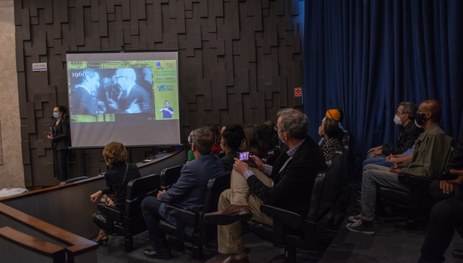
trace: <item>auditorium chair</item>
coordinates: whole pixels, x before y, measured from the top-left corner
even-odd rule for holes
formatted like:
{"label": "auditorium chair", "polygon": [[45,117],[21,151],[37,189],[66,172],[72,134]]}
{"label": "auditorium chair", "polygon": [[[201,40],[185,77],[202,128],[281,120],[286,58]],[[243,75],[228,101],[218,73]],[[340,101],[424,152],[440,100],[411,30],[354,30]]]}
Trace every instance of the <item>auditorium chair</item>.
{"label": "auditorium chair", "polygon": [[284,248],[285,252],[285,262],[296,262],[296,248],[311,249],[316,249],[322,239],[327,232],[335,230],[340,224],[342,220],[336,220],[336,206],[345,184],[345,167],[346,163],[344,154],[339,154],[333,160],[331,165],[325,173],[318,175],[314,182],[311,201],[309,207],[308,213],[303,215],[263,203],[260,210],[273,218],[273,226],[266,225],[256,221],[248,221],[249,230],[261,238],[266,240],[272,242],[274,246]]}
{"label": "auditorium chair", "polygon": [[173,185],[177,181],[180,176],[183,165],[177,165],[171,167],[165,168],[161,171],[160,175],[161,185],[162,188],[166,189]]}
{"label": "auditorium chair", "polygon": [[123,211],[118,211],[118,210],[107,206],[103,203],[98,204],[97,208],[102,214],[96,213],[93,216],[93,222],[95,223],[108,234],[124,235],[125,247],[126,251],[131,251],[133,248],[133,236],[134,236],[145,231],[146,229],[140,205],[142,200],[147,196],[155,194],[160,187],[160,176],[156,174],[151,174],[146,176],[134,179],[129,182],[127,186],[125,205]]}
{"label": "auditorium chair", "polygon": [[176,224],[170,223],[174,221],[160,220],[160,228],[164,230],[168,236],[169,239],[173,239],[177,244],[181,244],[184,248],[185,243],[188,243],[192,245],[193,253],[193,257],[200,258],[203,256],[203,246],[216,240],[216,230],[217,226],[206,222],[202,216],[206,213],[216,211],[220,194],[226,189],[230,188],[230,172],[225,172],[222,176],[210,179],[207,184],[207,188],[205,196],[203,210],[199,213],[172,205],[167,205],[166,207],[168,214],[174,218]]}

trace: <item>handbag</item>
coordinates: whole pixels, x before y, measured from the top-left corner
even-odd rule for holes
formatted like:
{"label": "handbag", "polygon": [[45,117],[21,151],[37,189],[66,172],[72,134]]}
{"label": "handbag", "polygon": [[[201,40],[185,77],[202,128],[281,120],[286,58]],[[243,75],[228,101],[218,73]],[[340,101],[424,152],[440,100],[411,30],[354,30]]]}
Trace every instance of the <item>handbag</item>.
{"label": "handbag", "polygon": [[125,182],[128,171],[128,164],[126,164],[126,170],[121,184],[118,190],[113,194],[104,194],[100,200],[103,203],[107,206],[111,208],[115,208],[116,207],[116,203],[114,201],[117,197],[121,189],[126,185]]}
{"label": "handbag", "polygon": [[106,205],[107,206],[111,208],[115,208],[116,206],[115,202],[113,201],[114,197],[112,194],[104,194],[101,199],[100,201]]}

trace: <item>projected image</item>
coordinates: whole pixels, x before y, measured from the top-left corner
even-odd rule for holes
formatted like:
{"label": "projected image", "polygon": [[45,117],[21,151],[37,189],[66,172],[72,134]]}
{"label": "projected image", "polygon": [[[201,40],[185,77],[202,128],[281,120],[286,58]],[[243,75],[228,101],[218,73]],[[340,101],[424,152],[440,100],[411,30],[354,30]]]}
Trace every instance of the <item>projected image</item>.
{"label": "projected image", "polygon": [[67,64],[70,120],[72,137],[71,138],[73,147],[103,146],[112,140],[122,141],[127,145],[147,145],[179,143],[179,114],[177,52],[135,52],[131,53],[77,53],[67,54]]}
{"label": "projected image", "polygon": [[159,110],[162,112],[162,118],[167,119],[171,119],[173,117],[174,113],[174,109],[171,107],[170,107],[168,99],[167,101],[166,99],[164,107]]}
{"label": "projected image", "polygon": [[71,93],[70,97],[71,101],[71,114],[82,115],[92,115],[109,113],[122,114],[147,113],[154,113],[152,73],[150,68],[139,69],[127,68],[120,68],[118,69],[96,69],[74,70],[71,71],[70,85]]}
{"label": "projected image", "polygon": [[[125,68],[120,68],[115,70],[107,69],[94,70],[96,69],[75,70],[71,71],[71,79],[70,83],[71,89],[71,114],[90,115],[102,114],[107,113],[127,114],[136,113],[154,113],[153,100],[153,86],[150,68],[139,69]],[[73,84],[74,80],[76,80],[77,84]]]}

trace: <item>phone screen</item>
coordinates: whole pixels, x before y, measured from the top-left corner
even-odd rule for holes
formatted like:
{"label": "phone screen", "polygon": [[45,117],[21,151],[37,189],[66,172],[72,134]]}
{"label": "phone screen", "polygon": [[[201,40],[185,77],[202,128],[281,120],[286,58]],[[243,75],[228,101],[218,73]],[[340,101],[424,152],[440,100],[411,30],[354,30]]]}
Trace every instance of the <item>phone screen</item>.
{"label": "phone screen", "polygon": [[240,152],[239,155],[239,159],[245,161],[249,160],[249,152]]}

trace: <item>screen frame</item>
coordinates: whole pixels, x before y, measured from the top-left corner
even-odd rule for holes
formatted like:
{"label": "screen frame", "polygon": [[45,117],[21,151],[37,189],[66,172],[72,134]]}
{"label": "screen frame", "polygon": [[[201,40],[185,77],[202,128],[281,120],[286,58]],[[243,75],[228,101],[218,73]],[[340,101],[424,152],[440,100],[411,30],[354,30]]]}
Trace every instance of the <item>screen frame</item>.
{"label": "screen frame", "polygon": [[[65,69],[66,73],[68,96],[69,101],[68,105],[71,106],[71,88],[68,64],[69,61],[77,61],[73,56],[78,56],[80,61],[87,61],[102,62],[112,60],[123,60],[128,61],[135,60],[176,60],[176,97],[177,115],[175,128],[178,134],[175,139],[175,141],[171,141],[168,143],[146,143],[123,143],[128,147],[161,147],[178,146],[182,145],[181,140],[180,95],[181,95],[180,91],[179,54],[178,50],[164,50],[160,51],[150,50],[110,51],[72,51],[66,52],[66,58]],[[71,149],[81,149],[85,148],[92,149],[96,149],[104,147],[106,143],[102,143],[94,145],[80,145],[68,147]],[[71,118],[69,118],[70,129],[73,130],[72,126],[76,123],[71,122]],[[68,117],[72,117],[70,111]],[[72,140],[72,131],[71,133],[71,142]],[[153,82],[153,90],[155,84]],[[156,114],[156,110],[154,110],[154,114]],[[148,56],[155,56],[146,58]]]}

